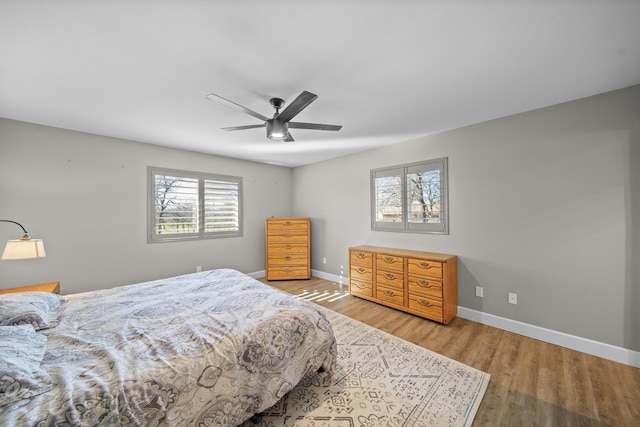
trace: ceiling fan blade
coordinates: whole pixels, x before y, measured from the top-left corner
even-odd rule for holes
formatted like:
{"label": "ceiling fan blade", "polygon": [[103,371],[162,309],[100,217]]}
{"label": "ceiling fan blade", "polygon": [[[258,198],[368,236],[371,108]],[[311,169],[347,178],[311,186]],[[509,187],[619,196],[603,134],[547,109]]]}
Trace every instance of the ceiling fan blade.
{"label": "ceiling fan blade", "polygon": [[286,138],[283,139],[284,142],[291,142],[295,141],[290,132],[288,132]]}
{"label": "ceiling fan blade", "polygon": [[314,94],[307,91],[304,91],[285,108],[277,117],[280,121],[289,121],[298,114],[312,102],[318,97]]}
{"label": "ceiling fan blade", "polygon": [[289,122],[289,128],[306,129],[322,130],[331,131],[338,131],[343,127],[340,125],[335,125],[323,124],[313,123],[293,122]]}
{"label": "ceiling fan blade", "polygon": [[261,114],[247,108],[227,99],[213,93],[207,94],[206,98],[210,100],[221,101],[228,106],[239,110],[249,115],[259,119],[263,121],[269,120],[269,118]]}
{"label": "ceiling fan blade", "polygon": [[264,124],[250,125],[241,126],[229,127],[221,128],[222,130],[231,131],[241,130],[258,128],[262,128],[266,126],[265,122]]}

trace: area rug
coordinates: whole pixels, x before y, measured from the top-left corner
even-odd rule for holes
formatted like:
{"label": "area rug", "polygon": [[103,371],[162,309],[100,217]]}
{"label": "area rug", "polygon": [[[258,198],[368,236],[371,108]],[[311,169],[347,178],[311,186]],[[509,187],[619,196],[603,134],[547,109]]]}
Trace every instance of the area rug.
{"label": "area rug", "polygon": [[338,361],[334,374],[319,373],[307,377],[274,406],[243,424],[243,427],[255,427],[310,426],[316,427],[445,426],[471,426],[490,379],[490,375],[435,353],[325,308],[320,307],[331,323],[338,342]]}

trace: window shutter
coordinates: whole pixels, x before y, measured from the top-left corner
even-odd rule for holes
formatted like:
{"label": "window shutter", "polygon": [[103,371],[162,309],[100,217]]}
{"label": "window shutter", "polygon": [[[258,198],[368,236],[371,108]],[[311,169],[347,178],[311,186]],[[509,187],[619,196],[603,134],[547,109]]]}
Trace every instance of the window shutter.
{"label": "window shutter", "polygon": [[166,175],[155,175],[155,203],[156,207],[155,212],[156,234],[186,234],[198,232],[198,179]]}
{"label": "window shutter", "polygon": [[149,203],[148,228],[148,242],[155,242],[238,236],[242,236],[242,178],[226,176],[148,167],[148,194]]}
{"label": "window shutter", "polygon": [[239,195],[240,191],[238,182],[219,180],[204,180],[204,225],[206,233],[217,232],[237,232],[239,229]]}

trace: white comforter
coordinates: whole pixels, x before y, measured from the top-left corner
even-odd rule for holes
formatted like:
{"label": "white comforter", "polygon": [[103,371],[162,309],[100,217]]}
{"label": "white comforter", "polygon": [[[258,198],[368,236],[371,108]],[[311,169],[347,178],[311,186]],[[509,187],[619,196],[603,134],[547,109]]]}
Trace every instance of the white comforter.
{"label": "white comforter", "polygon": [[309,304],[286,295],[234,270],[221,269],[106,290],[70,295],[56,327],[37,331],[47,337],[47,347],[41,366],[51,375],[53,390],[0,408],[0,426],[82,426],[115,425],[234,426],[273,405],[308,373],[323,369],[331,372],[336,356],[335,338],[326,318]]}

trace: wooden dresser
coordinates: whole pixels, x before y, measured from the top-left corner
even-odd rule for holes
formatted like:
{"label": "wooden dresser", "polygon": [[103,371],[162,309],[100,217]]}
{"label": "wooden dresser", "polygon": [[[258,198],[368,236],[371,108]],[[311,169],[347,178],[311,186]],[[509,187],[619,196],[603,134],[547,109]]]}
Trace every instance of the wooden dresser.
{"label": "wooden dresser", "polygon": [[266,280],[281,280],[310,279],[310,218],[282,217],[280,218],[267,218],[265,222],[265,228]]}
{"label": "wooden dresser", "polygon": [[457,257],[452,255],[370,246],[357,246],[349,249],[349,260],[350,294],[445,324],[449,323],[457,313]]}
{"label": "wooden dresser", "polygon": [[58,281],[52,282],[25,286],[7,289],[0,290],[0,294],[14,293],[19,292],[47,292],[59,294],[60,292],[60,286]]}

